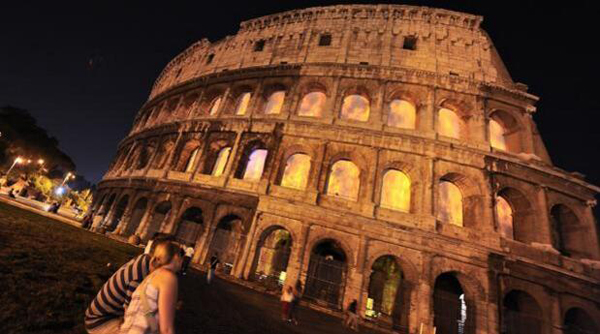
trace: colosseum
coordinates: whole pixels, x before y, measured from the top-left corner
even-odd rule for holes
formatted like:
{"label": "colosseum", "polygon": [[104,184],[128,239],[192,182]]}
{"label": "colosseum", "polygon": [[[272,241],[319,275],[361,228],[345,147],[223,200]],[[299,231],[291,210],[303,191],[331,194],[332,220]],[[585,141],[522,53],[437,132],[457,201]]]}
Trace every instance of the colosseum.
{"label": "colosseum", "polygon": [[172,60],[160,74],[98,188],[95,223],[117,236],[137,235],[144,242],[157,232],[173,234],[182,242],[196,245],[192,262],[201,267],[217,252],[223,264],[221,276],[268,292],[300,280],[305,286],[303,299],[312,307],[335,315],[356,299],[363,324],[403,333],[473,334],[478,333],[598,333],[600,328],[600,257],[599,228],[592,213],[599,187],[587,183],[582,175],[554,167],[532,118],[538,98],[528,92],[527,85],[513,81],[489,36],[482,29],[480,16],[439,9],[398,5],[342,5],[289,11],[241,22],[238,33],[216,42],[200,39]]}

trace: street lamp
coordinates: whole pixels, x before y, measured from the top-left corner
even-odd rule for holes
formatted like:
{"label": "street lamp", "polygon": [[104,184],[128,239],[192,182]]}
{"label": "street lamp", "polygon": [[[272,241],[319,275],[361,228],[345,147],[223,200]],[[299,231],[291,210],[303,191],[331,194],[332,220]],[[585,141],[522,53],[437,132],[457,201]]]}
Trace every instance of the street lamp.
{"label": "street lamp", "polygon": [[39,165],[43,165],[44,164],[44,160],[43,159],[39,159],[38,162]]}
{"label": "street lamp", "polygon": [[8,175],[15,165],[20,163],[24,160],[20,157],[19,157],[15,158],[15,159],[13,163],[6,173],[7,177]]}
{"label": "street lamp", "polygon": [[74,176],[70,171],[65,177],[61,185],[61,187],[63,186],[68,179],[73,179],[75,178],[75,174]]}

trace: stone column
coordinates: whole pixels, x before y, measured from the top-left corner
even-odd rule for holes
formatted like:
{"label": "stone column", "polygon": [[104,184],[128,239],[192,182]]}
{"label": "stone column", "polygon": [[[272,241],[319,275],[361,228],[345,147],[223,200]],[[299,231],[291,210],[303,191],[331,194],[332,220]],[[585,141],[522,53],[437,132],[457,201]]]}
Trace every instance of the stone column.
{"label": "stone column", "polygon": [[166,162],[165,161],[165,166],[163,166],[163,173],[161,178],[166,178],[173,165],[173,158],[176,151],[177,153],[179,146],[183,134],[183,130],[179,130],[178,136],[176,140],[175,141],[172,151],[170,152]]}
{"label": "stone column", "polygon": [[306,287],[306,276],[304,260],[310,258],[310,254],[307,254],[307,243],[311,224],[302,223],[298,240],[292,240],[292,248],[287,268],[287,277],[286,282],[294,282],[300,279],[303,283],[304,287]]}
{"label": "stone column", "polygon": [[534,128],[532,116],[536,109],[534,106],[531,105],[526,107],[526,113],[524,119],[524,124],[525,128],[523,129],[524,135],[520,138],[522,141],[522,145],[521,149],[526,153],[530,153],[535,154],[535,149],[534,138],[533,134]]}
{"label": "stone column", "polygon": [[235,267],[232,269],[232,273],[235,277],[240,278],[248,279],[250,270],[252,265],[252,259],[255,257],[249,255],[253,255],[256,251],[256,244],[258,240],[256,235],[259,223],[261,219],[260,217],[261,213],[257,212],[252,216],[252,221],[249,232],[246,237],[246,242],[243,249],[242,253],[240,254]]}
{"label": "stone column", "polygon": [[433,281],[431,275],[431,254],[423,253],[423,257],[421,271],[422,275],[420,280],[416,284],[418,300],[417,307],[417,328],[423,328],[423,333],[433,333],[434,322],[433,321],[433,289],[431,285]]}
{"label": "stone column", "polygon": [[176,223],[178,218],[181,213],[180,211],[185,204],[183,198],[177,197],[173,197],[172,203],[171,214],[161,224],[159,231],[160,232],[168,234],[173,234],[176,229]]}
{"label": "stone column", "polygon": [[552,224],[550,219],[549,212],[550,208],[548,206],[546,192],[548,187],[541,185],[543,186],[536,186],[536,192],[538,211],[538,220],[542,222],[539,226],[540,227],[538,240],[543,243],[553,245],[552,236]]}
{"label": "stone column", "polygon": [[151,220],[154,214],[152,210],[153,210],[154,206],[156,203],[156,198],[152,197],[150,197],[147,202],[146,211],[141,219],[138,227],[134,233],[140,236],[140,240],[146,237],[147,231],[147,226],[148,224]]}
{"label": "stone column", "polygon": [[560,301],[559,297],[555,291],[551,291],[547,294],[550,298],[550,303],[549,308],[550,314],[544,316],[543,318],[549,317],[547,323],[548,329],[546,330],[542,327],[542,332],[546,331],[547,333],[554,334],[563,334],[563,323],[561,314],[562,314],[560,305]]}

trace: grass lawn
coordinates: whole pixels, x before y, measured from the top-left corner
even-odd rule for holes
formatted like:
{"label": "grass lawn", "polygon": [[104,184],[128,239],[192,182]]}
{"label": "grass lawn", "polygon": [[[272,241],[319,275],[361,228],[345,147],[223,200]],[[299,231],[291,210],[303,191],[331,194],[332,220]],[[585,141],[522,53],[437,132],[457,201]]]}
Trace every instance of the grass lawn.
{"label": "grass lawn", "polygon": [[[0,333],[85,333],[82,320],[85,309],[97,292],[114,270],[137,254],[141,253],[140,249],[126,245],[63,223],[14,207],[0,203]],[[106,268],[109,262],[113,264],[113,269]]]}

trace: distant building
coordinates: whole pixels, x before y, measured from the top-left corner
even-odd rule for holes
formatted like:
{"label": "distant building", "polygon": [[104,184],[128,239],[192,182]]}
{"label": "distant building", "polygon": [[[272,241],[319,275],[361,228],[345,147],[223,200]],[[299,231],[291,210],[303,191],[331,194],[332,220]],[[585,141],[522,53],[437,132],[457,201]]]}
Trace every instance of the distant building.
{"label": "distant building", "polygon": [[482,17],[440,9],[395,5],[345,5],[289,11],[242,22],[237,34],[212,43],[203,38],[168,63],[136,117],[132,131],[120,144],[115,158],[99,187],[94,206],[109,230],[127,236],[135,233],[146,239],[159,230],[196,245],[195,263],[203,264],[218,250],[227,274],[262,284],[305,282],[305,298],[315,306],[339,310],[356,298],[361,317],[375,318],[380,325],[411,333],[464,333],[597,333],[600,326],[600,257],[598,227],[591,211],[599,188],[584,181],[581,176],[553,166],[532,117],[538,98],[527,92],[527,86],[512,80],[487,33],[480,28]]}

